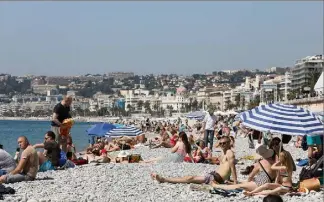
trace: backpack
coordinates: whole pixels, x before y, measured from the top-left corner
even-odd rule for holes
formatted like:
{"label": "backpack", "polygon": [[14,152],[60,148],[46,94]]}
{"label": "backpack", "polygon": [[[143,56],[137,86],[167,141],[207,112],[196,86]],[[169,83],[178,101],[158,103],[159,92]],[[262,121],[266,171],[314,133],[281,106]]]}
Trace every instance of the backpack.
{"label": "backpack", "polygon": [[323,175],[323,169],[324,163],[323,165],[324,160],[324,156],[322,156],[316,163],[311,166],[309,166],[303,167],[300,173],[299,177],[300,181],[307,179],[319,177],[322,177]]}
{"label": "backpack", "polygon": [[301,142],[301,148],[305,151],[309,150],[308,149],[307,141],[307,137],[308,136],[304,135]]}

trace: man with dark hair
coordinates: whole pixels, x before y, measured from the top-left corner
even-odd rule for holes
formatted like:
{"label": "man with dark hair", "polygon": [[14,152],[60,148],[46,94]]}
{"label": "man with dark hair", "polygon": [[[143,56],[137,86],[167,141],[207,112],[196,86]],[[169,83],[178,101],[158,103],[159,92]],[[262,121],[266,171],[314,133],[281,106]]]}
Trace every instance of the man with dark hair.
{"label": "man with dark hair", "polygon": [[12,183],[24,181],[31,181],[35,179],[37,174],[39,163],[39,161],[37,153],[35,149],[30,145],[28,139],[24,136],[22,136],[18,138],[18,144],[20,148],[20,149],[24,150],[21,155],[21,157],[17,167],[8,174],[0,177],[0,184],[3,183]]}
{"label": "man with dark hair", "polygon": [[[34,145],[34,148],[44,148],[44,152],[43,153],[39,152],[37,152],[39,159],[40,171],[45,171],[49,169],[52,169],[59,166],[59,162],[61,150],[59,145],[55,140],[56,135],[55,134],[53,131],[48,131],[45,135],[44,139],[44,143],[42,143]],[[48,166],[48,163],[50,162],[52,166]]]}
{"label": "man with dark hair", "polygon": [[233,178],[234,184],[237,184],[237,178],[235,164],[235,157],[234,153],[231,149],[230,143],[230,139],[228,136],[224,136],[220,139],[219,144],[223,151],[223,153],[219,159],[220,159],[220,165],[218,169],[204,176],[188,176],[176,178],[165,178],[155,173],[151,174],[152,178],[160,182],[179,183],[183,183],[208,184],[217,183],[221,184],[225,183],[226,180],[229,180],[230,176],[233,175]]}

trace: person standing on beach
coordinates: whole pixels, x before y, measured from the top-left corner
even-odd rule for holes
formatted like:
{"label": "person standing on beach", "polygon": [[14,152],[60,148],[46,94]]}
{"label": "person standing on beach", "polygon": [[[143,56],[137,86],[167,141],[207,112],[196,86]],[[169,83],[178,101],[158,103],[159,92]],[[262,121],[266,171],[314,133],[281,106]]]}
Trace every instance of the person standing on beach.
{"label": "person standing on beach", "polygon": [[23,151],[20,160],[17,166],[9,173],[0,177],[0,184],[3,183],[12,183],[26,181],[33,181],[36,177],[38,171],[39,163],[37,152],[32,145],[31,146],[28,140],[25,136],[20,136],[17,141],[19,146]]}
{"label": "person standing on beach", "polygon": [[212,152],[213,148],[213,142],[215,131],[216,123],[217,119],[215,115],[213,110],[209,110],[207,115],[206,115],[204,120],[203,123],[204,123],[203,127],[204,131],[204,141],[206,145],[207,148],[208,146],[208,142],[210,143],[209,147]]}
{"label": "person standing on beach", "polygon": [[70,111],[70,107],[72,103],[72,97],[70,96],[65,96],[63,100],[54,107],[53,112],[52,120],[51,125],[51,131],[53,131],[55,133],[56,137],[55,139],[59,144],[61,148],[64,152],[67,152],[67,148],[66,137],[62,136],[60,133],[60,127],[64,127],[64,125],[62,124],[65,119],[71,118]]}

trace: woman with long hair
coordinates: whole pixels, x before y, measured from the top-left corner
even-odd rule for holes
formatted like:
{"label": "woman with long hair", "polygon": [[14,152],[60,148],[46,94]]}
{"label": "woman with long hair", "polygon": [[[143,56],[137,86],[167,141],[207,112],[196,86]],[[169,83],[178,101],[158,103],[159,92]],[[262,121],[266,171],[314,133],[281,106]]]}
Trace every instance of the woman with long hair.
{"label": "woman with long hair", "polygon": [[161,157],[153,159],[146,161],[142,161],[145,163],[152,163],[156,162],[161,163],[179,163],[183,162],[186,155],[187,153],[188,155],[193,163],[194,163],[194,160],[191,153],[191,146],[188,140],[188,138],[185,132],[180,132],[179,134],[179,138],[177,142],[173,148],[172,147],[171,152],[172,154],[165,157]]}
{"label": "woman with long hair", "polygon": [[291,160],[287,151],[281,151],[279,155],[279,161],[272,165],[271,168],[272,170],[277,171],[277,177],[275,183],[267,183],[257,188],[250,192],[244,192],[244,194],[250,196],[255,195],[284,194],[288,192],[293,191],[292,182],[292,177],[293,169]]}

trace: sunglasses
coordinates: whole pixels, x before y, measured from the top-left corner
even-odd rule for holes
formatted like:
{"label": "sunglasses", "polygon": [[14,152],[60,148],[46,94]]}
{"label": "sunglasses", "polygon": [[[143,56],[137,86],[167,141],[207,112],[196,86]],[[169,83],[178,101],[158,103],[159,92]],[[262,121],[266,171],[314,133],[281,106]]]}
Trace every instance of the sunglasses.
{"label": "sunglasses", "polygon": [[227,141],[225,142],[220,142],[219,145],[225,145],[229,142]]}

